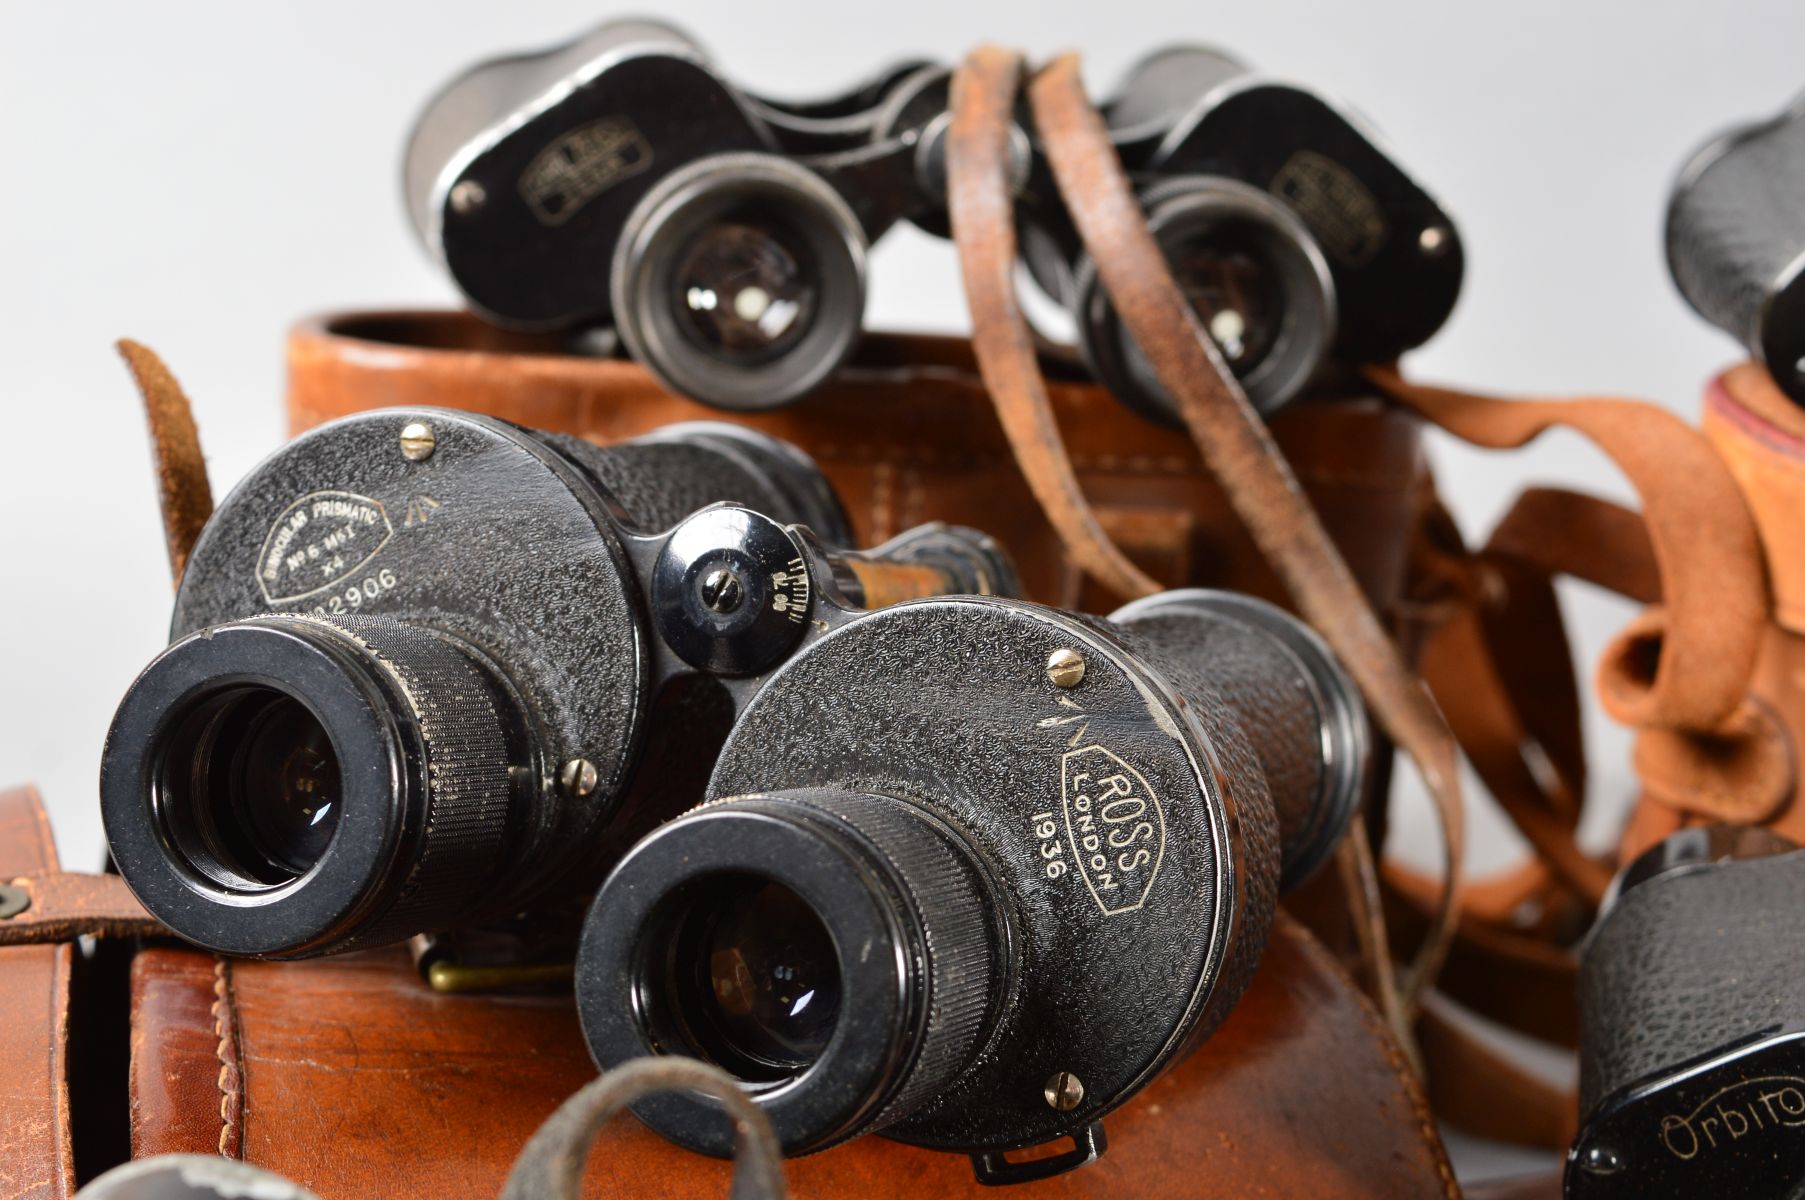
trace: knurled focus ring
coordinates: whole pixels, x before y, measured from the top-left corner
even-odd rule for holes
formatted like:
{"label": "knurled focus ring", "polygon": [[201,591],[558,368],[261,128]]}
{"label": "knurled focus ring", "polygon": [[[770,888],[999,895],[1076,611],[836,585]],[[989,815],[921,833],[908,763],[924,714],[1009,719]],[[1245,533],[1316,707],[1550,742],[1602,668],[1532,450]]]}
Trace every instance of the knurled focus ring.
{"label": "knurled focus ring", "polygon": [[421,805],[403,805],[419,828],[414,833],[414,850],[398,867],[404,874],[389,903],[359,925],[334,950],[385,944],[446,925],[485,889],[474,885],[492,871],[503,849],[510,803],[508,748],[494,686],[470,656],[439,635],[385,616],[320,620],[354,642],[394,681],[407,709],[401,716],[415,726],[425,750]]}

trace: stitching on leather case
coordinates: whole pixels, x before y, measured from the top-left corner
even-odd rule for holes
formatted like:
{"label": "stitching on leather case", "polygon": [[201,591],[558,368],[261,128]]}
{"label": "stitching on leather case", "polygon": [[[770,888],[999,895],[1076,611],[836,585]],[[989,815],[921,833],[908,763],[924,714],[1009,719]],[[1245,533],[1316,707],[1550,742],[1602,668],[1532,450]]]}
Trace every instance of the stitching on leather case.
{"label": "stitching on leather case", "polygon": [[1436,1160],[1436,1169],[1448,1200],[1461,1200],[1462,1193],[1457,1183],[1419,1081],[1405,1062],[1390,1029],[1382,1020],[1368,997],[1355,982],[1344,966],[1317,941],[1313,934],[1303,929],[1304,936],[1291,939],[1293,944],[1320,969],[1337,977],[1346,988],[1347,995],[1362,1021],[1373,1034],[1373,1040],[1383,1051],[1401,1091],[1405,1093],[1425,1145]]}
{"label": "stitching on leather case", "polygon": [[244,1079],[242,1049],[230,960],[216,957],[214,991],[216,997],[211,1007],[217,1039],[216,1056],[221,1064],[218,1076],[221,1127],[217,1152],[228,1158],[243,1159]]}

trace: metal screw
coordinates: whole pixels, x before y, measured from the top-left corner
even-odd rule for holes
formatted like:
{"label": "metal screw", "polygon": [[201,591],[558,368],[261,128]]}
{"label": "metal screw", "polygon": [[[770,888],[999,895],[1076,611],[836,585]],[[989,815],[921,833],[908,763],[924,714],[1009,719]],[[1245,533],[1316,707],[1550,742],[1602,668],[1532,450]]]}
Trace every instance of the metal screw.
{"label": "metal screw", "polygon": [[451,190],[449,196],[450,206],[453,212],[461,216],[467,216],[481,209],[487,203],[486,191],[478,181],[468,179],[459,182]]}
{"label": "metal screw", "polygon": [[1445,252],[1450,244],[1450,231],[1446,226],[1432,225],[1422,230],[1419,236],[1419,249],[1427,256],[1438,257]]}
{"label": "metal screw", "polygon": [[0,883],[0,920],[13,918],[29,909],[31,902],[30,894],[22,888]]}
{"label": "metal screw", "polygon": [[599,782],[599,775],[594,765],[588,759],[579,758],[568,761],[562,768],[560,774],[560,784],[567,793],[578,798],[587,797],[594,792]]}
{"label": "metal screw", "polygon": [[1586,1149],[1579,1157],[1579,1165],[1586,1172],[1597,1175],[1611,1175],[1621,1170],[1624,1164],[1622,1159],[1615,1150],[1607,1145],[1595,1144]]}
{"label": "metal screw", "polygon": [[1049,1079],[1043,1093],[1046,1102],[1056,1111],[1067,1112],[1074,1110],[1082,1102],[1084,1094],[1084,1086],[1079,1077],[1068,1071],[1063,1070],[1055,1072]]}
{"label": "metal screw", "polygon": [[712,611],[721,614],[728,614],[738,609],[744,601],[745,589],[742,581],[729,567],[717,566],[704,575],[699,587],[699,596],[705,606]]}
{"label": "metal screw", "polygon": [[1077,686],[1083,679],[1086,668],[1085,660],[1080,654],[1069,648],[1061,648],[1054,651],[1047,660],[1046,673],[1050,681],[1059,687],[1069,689]]}
{"label": "metal screw", "polygon": [[411,461],[423,461],[432,456],[436,448],[436,436],[431,426],[423,422],[410,422],[402,430],[400,436],[400,445],[403,455]]}

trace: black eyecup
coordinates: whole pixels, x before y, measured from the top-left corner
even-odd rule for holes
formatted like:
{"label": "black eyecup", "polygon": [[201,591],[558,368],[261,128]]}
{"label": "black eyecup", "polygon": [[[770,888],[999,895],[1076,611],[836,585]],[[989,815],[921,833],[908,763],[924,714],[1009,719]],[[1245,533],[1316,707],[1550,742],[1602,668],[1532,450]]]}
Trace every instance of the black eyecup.
{"label": "black eyecup", "polygon": [[[103,820],[111,850],[129,887],[149,911],[183,938],[219,953],[290,959],[397,940],[430,927],[486,890],[472,872],[494,871],[506,825],[508,773],[502,718],[474,663],[445,639],[389,619],[371,618],[336,622],[306,617],[265,616],[213,626],[172,644],[139,675],[117,710],[103,753],[100,787]],[[312,868],[283,883],[259,882],[182,833],[197,798],[164,785],[177,731],[200,707],[240,688],[279,694],[299,702],[320,724],[339,762],[342,796],[335,834]]]}
{"label": "black eyecup", "polygon": [[[914,910],[924,898],[898,875],[901,858],[864,840],[864,823],[843,820],[797,793],[714,802],[671,823],[641,842],[609,877],[589,914],[578,959],[578,1010],[592,1055],[603,1070],[648,1053],[703,1055],[685,1040],[650,962],[664,931],[699,882],[722,875],[766,877],[790,889],[807,904],[826,929],[839,955],[839,1018],[818,1059],[785,1081],[748,1086],[789,1154],[812,1152],[884,1122],[898,1107],[920,1102],[918,1083],[942,1083],[962,1066],[974,1043],[989,1000],[988,948],[955,927],[930,935]],[[633,1109],[650,1127],[682,1146],[719,1157],[732,1153],[732,1140],[711,1100],[691,1095],[666,1095],[642,1100]],[[847,794],[845,808],[913,809],[899,800]],[[973,1005],[935,964],[936,958],[963,967],[957,974],[978,992]],[[970,894],[934,887],[969,909]],[[923,818],[922,837],[938,839],[940,834]]]}
{"label": "black eyecup", "polygon": [[[677,169],[651,189],[628,216],[617,247],[611,277],[612,304],[617,330],[630,353],[669,389],[717,407],[740,411],[758,411],[785,405],[821,384],[848,357],[860,334],[865,303],[865,235],[853,211],[831,185],[803,165],[774,154],[741,152],[706,156]],[[747,201],[764,201],[785,211],[820,263],[822,298],[816,308],[815,323],[799,342],[774,360],[754,366],[715,361],[689,343],[670,314],[662,290],[673,253],[692,235]]]}

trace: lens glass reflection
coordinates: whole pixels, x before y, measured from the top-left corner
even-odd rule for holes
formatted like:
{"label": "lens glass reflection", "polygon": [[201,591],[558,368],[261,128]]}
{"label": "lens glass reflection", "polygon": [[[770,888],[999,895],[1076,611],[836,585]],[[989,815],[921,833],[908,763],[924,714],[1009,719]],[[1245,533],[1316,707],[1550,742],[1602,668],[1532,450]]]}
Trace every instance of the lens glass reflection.
{"label": "lens glass reflection", "polygon": [[253,719],[234,762],[225,800],[233,811],[227,816],[240,833],[251,855],[260,863],[297,876],[311,869],[323,854],[337,827],[341,809],[341,769],[325,730],[305,707],[285,695],[269,702]]}
{"label": "lens glass reflection", "polygon": [[1282,330],[1285,314],[1285,297],[1277,268],[1250,232],[1231,223],[1181,234],[1166,241],[1164,249],[1186,299],[1219,348],[1228,366],[1239,376],[1254,370],[1270,353]]}
{"label": "lens glass reflection", "polygon": [[197,703],[174,723],[159,773],[157,802],[173,843],[196,871],[228,886],[278,886],[304,875],[321,860],[337,831],[342,812],[343,784],[340,764],[325,728],[306,706],[290,696],[268,687],[233,688]]}
{"label": "lens glass reflection", "polygon": [[704,352],[737,365],[757,365],[781,357],[803,339],[813,322],[820,296],[819,270],[804,241],[784,223],[752,210],[728,214],[698,230],[675,255],[670,296],[681,329]]}
{"label": "lens glass reflection", "polygon": [[832,1035],[839,1015],[841,993],[838,957],[831,935],[810,906],[788,887],[757,875],[726,875],[707,881],[695,896],[674,939],[676,1001],[681,1022],[700,1053],[744,1079],[768,1082],[790,1077],[817,1061]]}

